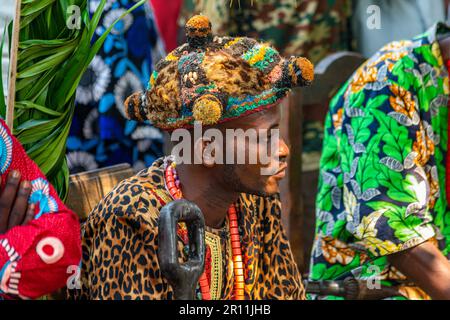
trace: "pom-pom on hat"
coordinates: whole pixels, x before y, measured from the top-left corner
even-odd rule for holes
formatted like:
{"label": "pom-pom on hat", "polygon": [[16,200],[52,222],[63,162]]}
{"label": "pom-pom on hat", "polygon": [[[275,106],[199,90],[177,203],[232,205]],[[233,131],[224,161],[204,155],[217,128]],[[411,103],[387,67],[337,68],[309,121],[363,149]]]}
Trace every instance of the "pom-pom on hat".
{"label": "pom-pom on hat", "polygon": [[273,106],[294,87],[308,86],[314,79],[314,67],[307,58],[300,57],[282,58],[276,49],[265,43],[261,43],[253,39],[244,37],[212,37],[211,24],[207,16],[195,15],[186,24],[187,42],[170,53],[158,63],[150,78],[147,91],[135,93],[126,99],[124,107],[128,118],[139,121],[150,120],[154,126],[168,130],[192,127],[195,121],[200,121],[204,125],[212,125],[248,115]]}

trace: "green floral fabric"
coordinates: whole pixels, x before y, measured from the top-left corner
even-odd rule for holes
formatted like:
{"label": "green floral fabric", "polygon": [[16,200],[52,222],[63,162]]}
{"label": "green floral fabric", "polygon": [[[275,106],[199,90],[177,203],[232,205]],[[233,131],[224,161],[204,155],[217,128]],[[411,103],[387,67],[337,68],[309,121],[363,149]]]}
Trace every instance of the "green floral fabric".
{"label": "green floral fabric", "polygon": [[337,280],[352,277],[359,279],[379,279],[383,285],[398,286],[403,298],[426,298],[422,290],[410,287],[402,274],[389,265],[386,256],[418,245],[430,239],[438,244],[444,255],[450,256],[450,219],[445,192],[445,158],[447,150],[447,107],[449,91],[447,70],[443,62],[437,37],[450,31],[444,24],[437,24],[426,33],[410,41],[395,42],[386,46],[359,68],[352,77],[332,100],[326,121],[319,187],[317,199],[316,234],[312,253],[310,280]]}

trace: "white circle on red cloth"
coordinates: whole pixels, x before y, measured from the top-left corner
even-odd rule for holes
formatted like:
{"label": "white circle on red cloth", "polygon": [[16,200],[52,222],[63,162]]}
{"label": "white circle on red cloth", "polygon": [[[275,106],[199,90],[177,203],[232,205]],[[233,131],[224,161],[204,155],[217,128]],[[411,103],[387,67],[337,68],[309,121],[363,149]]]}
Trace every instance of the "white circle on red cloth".
{"label": "white circle on red cloth", "polygon": [[[36,247],[36,251],[40,258],[47,264],[53,264],[60,260],[64,254],[64,246],[62,242],[58,238],[54,237],[47,237],[38,242]],[[50,247],[53,251],[50,253],[46,252],[46,247]]]}

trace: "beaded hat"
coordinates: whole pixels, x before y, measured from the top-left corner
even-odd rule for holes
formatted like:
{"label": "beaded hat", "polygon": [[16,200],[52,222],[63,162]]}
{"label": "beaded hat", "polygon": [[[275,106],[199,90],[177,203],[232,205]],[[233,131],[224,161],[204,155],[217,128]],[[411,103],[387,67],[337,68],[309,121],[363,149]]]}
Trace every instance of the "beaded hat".
{"label": "beaded hat", "polygon": [[186,23],[187,42],[174,50],[158,63],[151,77],[146,91],[132,94],[125,102],[125,112],[129,119],[140,121],[150,120],[156,127],[168,130],[192,127],[195,121],[199,121],[204,125],[212,125],[248,115],[273,106],[289,92],[291,88],[309,85],[314,77],[313,65],[306,58],[300,57],[282,58],[275,48],[247,37],[212,37],[211,24],[206,16],[196,15]]}

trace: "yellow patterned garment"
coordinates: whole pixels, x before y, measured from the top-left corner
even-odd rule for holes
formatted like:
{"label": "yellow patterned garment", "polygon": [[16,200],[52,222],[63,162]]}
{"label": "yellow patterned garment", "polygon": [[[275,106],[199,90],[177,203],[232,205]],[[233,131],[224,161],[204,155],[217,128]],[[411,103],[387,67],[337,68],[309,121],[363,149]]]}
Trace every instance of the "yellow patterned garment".
{"label": "yellow patterned garment", "polygon": [[[173,201],[164,184],[163,160],[159,159],[149,168],[129,179],[123,181],[101,201],[89,216],[83,227],[83,253],[81,277],[83,289],[68,291],[71,297],[80,299],[173,299],[173,289],[161,275],[157,257],[157,223],[162,203]],[[280,203],[278,197],[266,198],[242,194],[236,205],[239,210],[240,233],[245,267],[245,295],[247,299],[304,299],[304,289],[285,233],[281,224]],[[234,279],[229,229],[227,219],[221,229],[207,229],[206,236],[207,249],[210,253],[206,262],[209,277],[212,299],[231,299]],[[178,245],[179,259],[183,261],[187,259],[183,241],[179,238]]]}

